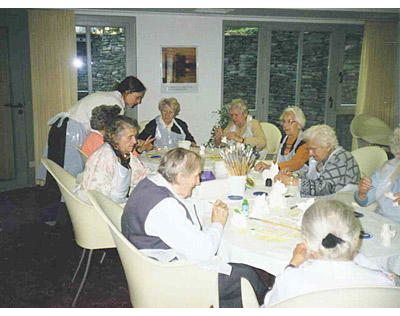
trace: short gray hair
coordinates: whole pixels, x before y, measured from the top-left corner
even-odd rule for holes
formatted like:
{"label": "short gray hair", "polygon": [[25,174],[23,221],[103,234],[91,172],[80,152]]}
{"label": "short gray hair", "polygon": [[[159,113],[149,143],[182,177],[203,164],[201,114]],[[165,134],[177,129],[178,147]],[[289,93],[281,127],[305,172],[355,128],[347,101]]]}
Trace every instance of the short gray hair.
{"label": "short gray hair", "polygon": [[307,142],[308,141],[312,140],[318,144],[320,146],[324,148],[327,148],[329,142],[333,148],[331,149],[335,149],[339,146],[335,131],[329,126],[325,124],[320,124],[322,125],[316,125],[309,128],[304,132],[303,136],[303,140]]}
{"label": "short gray hair", "polygon": [[236,99],[233,99],[230,103],[226,105],[226,107],[229,113],[232,109],[238,109],[240,110],[242,114],[248,113],[247,105],[246,104],[244,100],[240,98]]}
{"label": "short gray hair", "polygon": [[90,125],[92,129],[100,131],[100,130],[104,130],[107,125],[109,125],[113,118],[114,118],[119,115],[120,111],[121,113],[121,108],[117,105],[101,105],[94,108],[91,113],[90,124]]}
{"label": "short gray hair", "polygon": [[400,154],[400,129],[399,127],[395,129],[393,134],[390,139],[390,148],[392,153],[396,156],[399,154]]}
{"label": "short gray hair", "polygon": [[302,129],[303,129],[306,123],[306,119],[304,114],[302,110],[297,106],[289,106],[285,108],[280,117],[279,120],[282,120],[284,115],[287,113],[292,113],[294,116],[295,120],[299,125],[301,130]]}
{"label": "short gray hair", "polygon": [[196,153],[192,151],[181,148],[176,148],[167,152],[162,158],[159,166],[158,171],[169,183],[176,183],[176,177],[180,172],[185,175],[189,175],[193,173],[197,168],[201,167],[201,157]]}
{"label": "short gray hair", "polygon": [[[302,235],[307,242],[310,250],[319,253],[323,259],[332,260],[352,260],[358,248],[359,242],[356,246],[356,239],[360,234],[360,225],[357,219],[355,218],[353,209],[349,206],[337,200],[332,199],[330,200],[318,200],[305,211],[302,221]],[[332,234],[345,242],[339,243],[332,248],[327,248],[322,245],[322,241],[328,234]]]}
{"label": "short gray hair", "polygon": [[138,124],[136,120],[125,116],[117,116],[117,117],[113,119],[109,125],[110,126],[107,126],[105,130],[104,141],[111,144],[118,144],[119,141],[125,129],[130,128],[134,128],[138,133],[139,126],[138,128]]}
{"label": "short gray hair", "polygon": [[177,116],[179,114],[180,110],[180,105],[176,98],[172,97],[168,98],[164,98],[159,101],[159,109],[161,113],[163,107],[166,106],[167,106],[171,107],[174,111],[175,114],[173,115]]}

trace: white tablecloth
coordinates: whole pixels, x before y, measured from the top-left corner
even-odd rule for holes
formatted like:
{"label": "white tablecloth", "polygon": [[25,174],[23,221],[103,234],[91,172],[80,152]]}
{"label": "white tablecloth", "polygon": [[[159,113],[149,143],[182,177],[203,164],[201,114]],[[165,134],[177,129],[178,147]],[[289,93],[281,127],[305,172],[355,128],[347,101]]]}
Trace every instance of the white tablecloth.
{"label": "white tablecloth", "polygon": [[[248,228],[242,228],[232,225],[232,213],[235,208],[240,209],[242,201],[232,201],[228,199],[228,184],[226,180],[217,180],[204,182],[194,190],[192,197],[202,214],[205,225],[210,222],[212,206],[210,202],[214,202],[218,198],[227,203],[230,210],[230,214],[224,230],[224,236],[218,254],[228,262],[245,263],[265,270],[275,275],[280,274],[289,262],[296,244],[302,241],[300,232],[249,219],[247,221]],[[362,239],[360,252],[386,270],[400,274],[400,225],[374,212],[375,204],[366,208],[354,207],[356,211],[365,215],[359,219],[363,230],[373,236],[368,239]],[[303,212],[300,208],[291,209],[289,208],[306,199],[299,198],[298,192],[292,188],[290,193],[292,197],[287,197],[287,208],[271,213],[267,219],[300,228],[300,223]],[[382,247],[380,233],[383,223],[389,223],[396,229],[397,233],[390,247]],[[249,200],[250,207],[254,199],[253,192],[258,191],[270,192],[270,188],[263,186],[258,175],[252,177],[256,178],[258,185],[251,189],[246,189],[245,197]],[[342,192],[335,197],[353,206],[353,192]]]}

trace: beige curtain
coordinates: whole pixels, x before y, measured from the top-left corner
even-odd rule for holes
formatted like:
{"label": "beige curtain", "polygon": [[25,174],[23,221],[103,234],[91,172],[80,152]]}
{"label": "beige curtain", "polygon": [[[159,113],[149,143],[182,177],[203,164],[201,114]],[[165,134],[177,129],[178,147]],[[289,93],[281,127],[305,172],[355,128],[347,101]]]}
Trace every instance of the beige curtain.
{"label": "beige curtain", "polygon": [[51,117],[60,112],[68,110],[77,100],[77,75],[75,67],[73,67],[73,60],[76,55],[76,46],[75,23],[74,12],[70,10],[34,10],[29,10],[29,24],[30,42],[32,86],[34,130],[34,143],[36,170],[37,170],[46,144],[49,128],[47,122]]}
{"label": "beige curtain", "polygon": [[[393,120],[395,99],[395,95],[394,91],[395,87],[396,51],[397,47],[396,40],[396,23],[392,22],[367,22],[364,27],[359,79],[357,97],[357,103],[355,115],[366,113],[377,117],[386,122],[389,126],[393,127]],[[353,149],[357,148],[355,139],[353,139]]]}

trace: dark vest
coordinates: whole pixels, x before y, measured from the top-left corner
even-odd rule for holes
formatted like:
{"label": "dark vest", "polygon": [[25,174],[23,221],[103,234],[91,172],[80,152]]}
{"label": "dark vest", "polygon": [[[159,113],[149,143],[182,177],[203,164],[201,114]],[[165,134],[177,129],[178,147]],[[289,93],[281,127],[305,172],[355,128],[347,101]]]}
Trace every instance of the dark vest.
{"label": "dark vest", "polygon": [[[158,237],[154,236],[148,236],[145,232],[144,225],[150,211],[160,202],[166,198],[170,197],[176,199],[184,208],[186,212],[186,217],[193,223],[188,211],[184,204],[177,199],[167,188],[157,185],[153,182],[145,178],[137,184],[137,185],[130,196],[124,210],[121,221],[122,234],[138,249],[172,249]],[[172,226],[171,229],[175,229]]]}

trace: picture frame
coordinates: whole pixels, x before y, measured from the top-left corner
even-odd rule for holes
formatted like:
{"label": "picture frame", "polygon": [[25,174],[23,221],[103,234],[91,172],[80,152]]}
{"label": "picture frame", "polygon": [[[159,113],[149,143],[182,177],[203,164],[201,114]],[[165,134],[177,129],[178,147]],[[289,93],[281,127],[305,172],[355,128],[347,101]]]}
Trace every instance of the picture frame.
{"label": "picture frame", "polygon": [[161,92],[163,93],[174,92],[172,93],[181,92],[183,93],[188,92],[192,93],[194,92],[198,92],[198,46],[181,46],[161,46]]}

